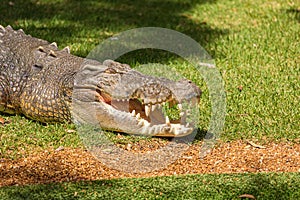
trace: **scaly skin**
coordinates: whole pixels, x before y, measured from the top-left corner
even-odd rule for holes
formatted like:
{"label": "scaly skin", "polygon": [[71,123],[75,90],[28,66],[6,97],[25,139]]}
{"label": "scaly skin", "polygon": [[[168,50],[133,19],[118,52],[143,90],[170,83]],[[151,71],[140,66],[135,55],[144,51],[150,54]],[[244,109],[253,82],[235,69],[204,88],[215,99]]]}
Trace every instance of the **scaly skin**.
{"label": "scaly skin", "polygon": [[[197,104],[201,94],[200,89],[194,84],[187,80],[175,82],[164,78],[158,78],[144,75],[132,69],[128,65],[108,60],[103,63],[78,57],[70,54],[68,46],[62,50],[58,49],[56,43],[52,43],[26,35],[22,30],[15,31],[9,25],[5,28],[0,25],[0,112],[15,114],[22,114],[31,119],[45,123],[70,122],[75,118],[75,123],[82,123],[81,118],[82,113],[87,112],[96,113],[93,116],[103,129],[119,131],[131,134],[138,134],[175,137],[189,134],[194,129],[183,120],[171,121],[162,114],[161,105],[167,102],[174,105],[181,109],[181,103],[195,99]],[[181,116],[188,115],[183,110]]]}

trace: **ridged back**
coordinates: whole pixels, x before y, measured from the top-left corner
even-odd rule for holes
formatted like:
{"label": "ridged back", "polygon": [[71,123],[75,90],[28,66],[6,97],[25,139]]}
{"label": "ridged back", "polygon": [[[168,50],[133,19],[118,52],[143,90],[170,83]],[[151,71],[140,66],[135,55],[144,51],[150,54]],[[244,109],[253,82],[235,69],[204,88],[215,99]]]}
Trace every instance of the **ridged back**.
{"label": "ridged back", "polygon": [[16,113],[22,113],[31,118],[37,119],[42,122],[55,121],[70,120],[69,105],[71,102],[72,89],[75,75],[80,68],[84,58],[82,58],[71,55],[68,46],[62,50],[59,50],[56,44],[27,35],[21,30],[13,30],[11,26],[4,27],[0,25],[0,111],[6,112],[3,107],[8,107]]}

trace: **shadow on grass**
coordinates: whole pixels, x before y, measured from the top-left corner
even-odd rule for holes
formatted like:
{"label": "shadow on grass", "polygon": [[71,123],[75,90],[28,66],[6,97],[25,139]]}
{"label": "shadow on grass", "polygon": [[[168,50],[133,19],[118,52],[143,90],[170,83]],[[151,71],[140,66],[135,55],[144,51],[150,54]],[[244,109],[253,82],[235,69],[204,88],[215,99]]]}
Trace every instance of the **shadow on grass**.
{"label": "shadow on grass", "polygon": [[270,174],[264,173],[260,173],[256,174],[250,174],[246,184],[244,185],[247,187],[241,188],[241,194],[251,194],[257,198],[258,199],[293,199],[291,195],[293,194],[292,190],[297,188],[298,183],[296,183],[294,179],[285,178],[279,173],[274,173]]}
{"label": "shadow on grass", "polygon": [[[89,32],[93,30],[106,31],[115,33],[126,30],[138,27],[164,27],[179,31],[188,35],[204,46],[213,41],[221,35],[226,34],[227,30],[221,30],[212,28],[203,21],[192,18],[185,12],[201,4],[210,4],[215,2],[215,0],[171,0],[167,1],[159,0],[143,0],[125,1],[117,0],[113,1],[105,0],[101,1],[95,0],[87,0],[83,1],[79,0],[49,1],[17,1],[13,4],[8,0],[4,0],[0,6],[0,12],[6,14],[1,16],[0,20],[0,24],[5,25],[9,24],[17,28],[23,28],[26,32],[30,32],[34,37],[41,37],[47,40],[54,40],[59,43],[63,41],[65,37],[76,37],[83,30]],[[42,24],[37,27],[35,23]],[[21,21],[22,25],[18,25]]]}
{"label": "shadow on grass", "polygon": [[[191,134],[183,137],[174,138],[176,139],[174,141],[178,142],[187,143],[197,143],[201,141],[205,138],[207,139],[211,139],[212,134],[208,133],[207,130],[198,128],[196,133],[195,134]],[[172,140],[171,138],[170,140]]]}
{"label": "shadow on grass", "polygon": [[8,199],[93,199],[97,198],[122,199],[126,198],[137,199],[145,198],[154,199],[158,198],[165,199],[169,198],[176,199],[179,197],[185,199],[243,199],[238,197],[243,194],[248,194],[252,195],[257,199],[298,199],[300,194],[299,191],[299,175],[291,173],[284,173],[280,174],[274,173],[261,173],[257,174],[208,174],[184,176],[174,176],[154,178],[134,179],[125,179],[105,180],[91,181],[75,183],[65,183],[42,185],[35,185],[16,187],[8,187],[0,188],[0,197],[5,197]]}
{"label": "shadow on grass", "polygon": [[293,14],[295,16],[293,16],[300,24],[300,8],[291,8],[287,10],[288,15],[289,14]]}

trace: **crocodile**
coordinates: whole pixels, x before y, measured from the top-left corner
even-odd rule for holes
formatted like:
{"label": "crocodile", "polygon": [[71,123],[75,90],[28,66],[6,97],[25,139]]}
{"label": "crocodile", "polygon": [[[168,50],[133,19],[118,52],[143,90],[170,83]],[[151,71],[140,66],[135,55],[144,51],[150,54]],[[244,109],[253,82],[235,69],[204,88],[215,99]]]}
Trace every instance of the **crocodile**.
{"label": "crocodile", "polygon": [[[56,43],[36,38],[27,34],[21,29],[15,30],[10,26],[4,27],[0,25],[0,113],[19,114],[36,121],[43,123],[57,123],[70,122],[81,123],[77,120],[81,114],[74,109],[74,100],[84,110],[84,106],[92,105],[95,119],[103,129],[122,132],[130,134],[139,134],[152,136],[178,137],[190,134],[194,127],[183,119],[188,115],[188,110],[183,110],[182,103],[189,102],[199,103],[201,92],[198,86],[191,81],[186,79],[175,81],[165,78],[146,75],[135,70],[128,65],[111,60],[101,62],[72,55],[68,46],[60,50]],[[180,112],[180,119],[171,119],[161,111],[165,104],[176,106]]]}

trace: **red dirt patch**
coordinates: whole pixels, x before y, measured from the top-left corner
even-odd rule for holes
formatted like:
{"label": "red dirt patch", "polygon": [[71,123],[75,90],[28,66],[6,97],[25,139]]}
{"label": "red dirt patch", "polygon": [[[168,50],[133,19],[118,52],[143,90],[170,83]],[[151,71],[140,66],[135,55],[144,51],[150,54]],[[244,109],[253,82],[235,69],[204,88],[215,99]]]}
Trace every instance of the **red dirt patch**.
{"label": "red dirt patch", "polygon": [[162,176],[178,174],[222,173],[273,172],[300,172],[300,144],[284,143],[270,143],[262,147],[258,146],[256,147],[244,141],[236,141],[228,143],[221,143],[215,148],[203,159],[198,158],[201,145],[193,145],[186,151],[182,157],[175,162],[171,164],[165,169],[142,174],[124,173],[107,167],[101,163],[85,150],[81,149],[72,149],[68,148],[57,151],[53,150],[49,150],[39,153],[35,153],[28,157],[16,160],[0,159],[0,186],[11,185],[18,185],[44,183],[70,181],[106,179],[129,177],[143,177]]}

